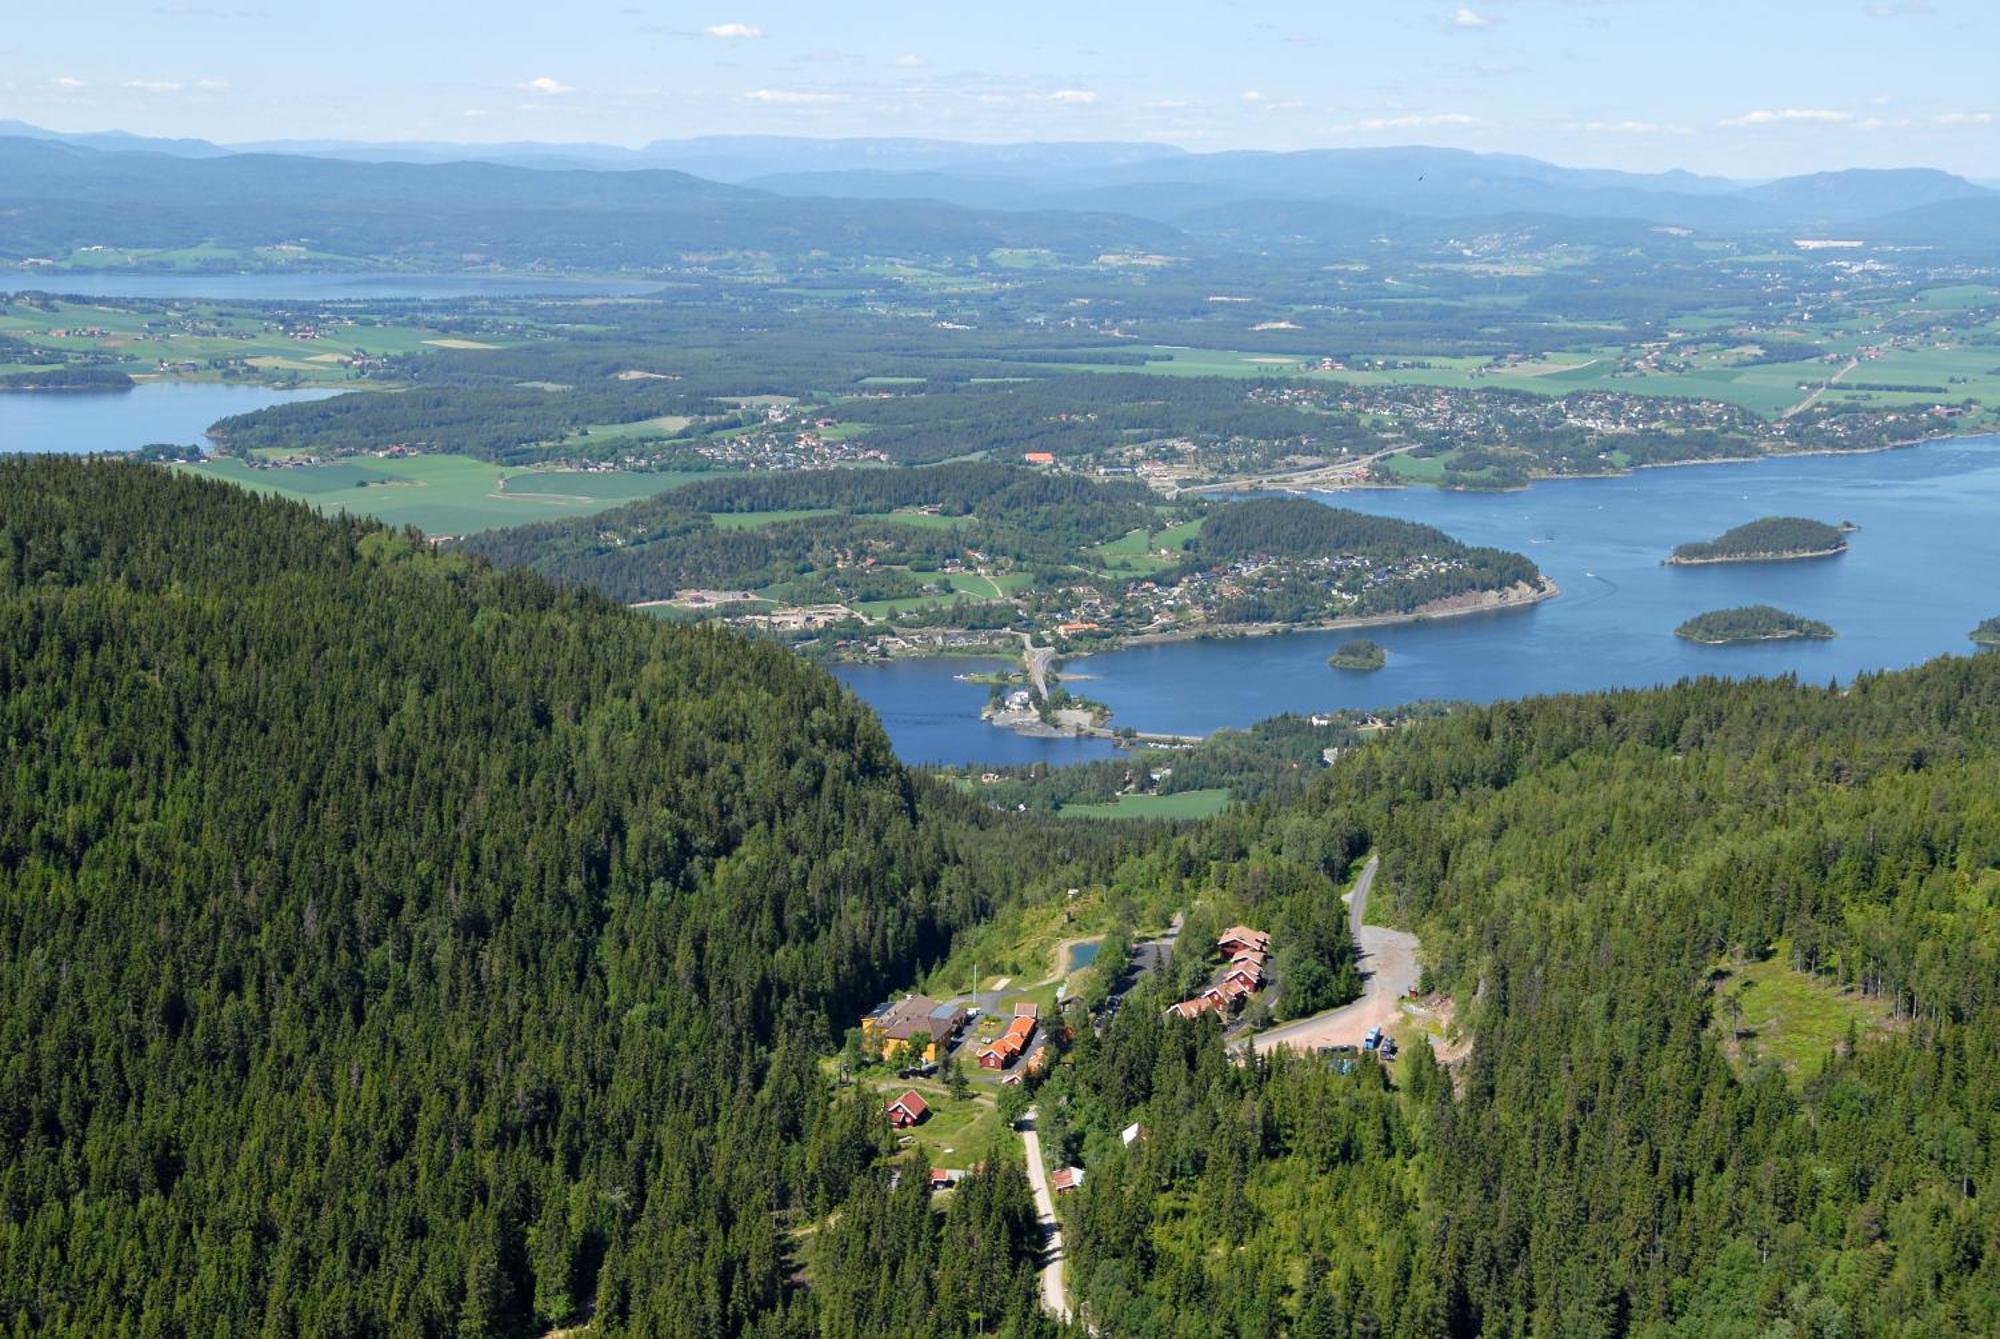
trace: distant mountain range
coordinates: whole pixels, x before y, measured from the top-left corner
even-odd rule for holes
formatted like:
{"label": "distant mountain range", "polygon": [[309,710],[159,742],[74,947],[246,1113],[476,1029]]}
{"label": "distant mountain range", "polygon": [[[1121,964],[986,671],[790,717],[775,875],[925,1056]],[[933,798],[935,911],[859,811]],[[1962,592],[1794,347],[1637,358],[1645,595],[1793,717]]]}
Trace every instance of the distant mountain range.
{"label": "distant mountain range", "polygon": [[[1749,184],[1681,171],[1646,173],[1564,167],[1532,158],[1425,147],[1195,153],[1170,146],[1121,142],[986,144],[917,139],[811,139],[736,135],[652,143],[639,150],[598,144],[487,144],[284,141],[235,146],[116,133],[65,134],[0,121],[0,200],[12,211],[0,254],[47,254],[84,235],[125,245],[264,244],[276,237],[311,236],[316,250],[421,251],[441,260],[470,253],[505,261],[652,265],[704,249],[819,249],[837,254],[1029,246],[1082,254],[1111,249],[1336,248],[1386,233],[1434,238],[1471,227],[1533,223],[1559,237],[1642,237],[1617,222],[1730,236],[1838,234],[1876,242],[1989,249],[2000,244],[2000,192],[1936,169],[1844,170]],[[152,211],[137,227],[152,241],[132,235],[135,205]]]}

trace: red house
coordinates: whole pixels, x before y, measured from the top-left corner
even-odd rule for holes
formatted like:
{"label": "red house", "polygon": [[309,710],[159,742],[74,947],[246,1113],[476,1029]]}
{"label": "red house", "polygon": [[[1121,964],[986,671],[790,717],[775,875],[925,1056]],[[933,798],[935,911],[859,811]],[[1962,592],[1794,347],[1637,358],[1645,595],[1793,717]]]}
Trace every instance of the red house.
{"label": "red house", "polygon": [[1232,957],[1246,950],[1261,953],[1268,952],[1270,937],[1268,933],[1240,925],[1225,930],[1216,942],[1225,956]]}
{"label": "red house", "polygon": [[928,1107],[921,1095],[912,1090],[906,1092],[886,1106],[885,1112],[892,1127],[898,1129],[907,1129],[920,1123],[928,1116]]}

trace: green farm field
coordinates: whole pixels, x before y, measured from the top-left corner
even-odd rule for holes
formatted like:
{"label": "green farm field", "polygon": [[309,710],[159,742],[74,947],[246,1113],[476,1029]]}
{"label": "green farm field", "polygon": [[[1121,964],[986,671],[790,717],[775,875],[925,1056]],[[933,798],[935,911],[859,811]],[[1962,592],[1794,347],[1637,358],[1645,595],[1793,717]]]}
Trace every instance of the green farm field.
{"label": "green farm field", "polygon": [[374,517],[396,526],[412,525],[430,535],[463,535],[486,529],[595,512],[624,501],[650,496],[696,476],[675,473],[621,474],[511,469],[463,457],[439,455],[387,460],[367,459],[273,469],[253,469],[237,460],[221,458],[177,468],[229,481],[263,493],[304,501],[320,509]]}
{"label": "green farm field", "polygon": [[1164,819],[1203,819],[1220,812],[1229,804],[1230,796],[1228,789],[1214,788],[1187,791],[1163,795],[1124,795],[1109,803],[1065,805],[1059,812],[1060,818]]}

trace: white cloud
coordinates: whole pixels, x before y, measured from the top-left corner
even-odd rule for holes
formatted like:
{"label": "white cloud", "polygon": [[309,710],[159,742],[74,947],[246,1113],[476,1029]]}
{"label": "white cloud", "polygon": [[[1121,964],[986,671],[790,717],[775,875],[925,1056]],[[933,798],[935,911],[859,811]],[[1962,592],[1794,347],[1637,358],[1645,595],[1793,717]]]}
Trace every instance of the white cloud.
{"label": "white cloud", "polygon": [[702,30],[708,37],[724,40],[746,40],[763,38],[765,34],[759,26],[738,22],[730,22],[708,26]]}
{"label": "white cloud", "polygon": [[1996,118],[1992,112],[1948,112],[1939,115],[1936,119],[1938,124],[1950,126],[1981,126],[1993,124]]}
{"label": "white cloud", "polygon": [[1240,101],[1246,105],[1256,105],[1266,102],[1266,95],[1256,90],[1246,90],[1240,96]]}
{"label": "white cloud", "polygon": [[1450,19],[1453,27],[1466,30],[1480,29],[1492,26],[1494,19],[1465,6],[1460,6]]}
{"label": "white cloud", "polygon": [[1570,128],[1584,133],[1595,134],[1643,135],[1689,135],[1694,133],[1692,128],[1684,125],[1627,119],[1614,121],[1588,121],[1573,124]]}
{"label": "white cloud", "polygon": [[1366,118],[1347,125],[1334,127],[1335,130],[1355,130],[1368,131],[1401,130],[1446,127],[1465,127],[1483,124],[1480,118],[1465,113],[1448,112],[1427,114],[1404,114],[1395,116]]}
{"label": "white cloud", "polygon": [[1095,91],[1078,89],[1062,89],[1049,95],[1053,101],[1067,105],[1092,105],[1098,101],[1098,95]]}
{"label": "white cloud", "polygon": [[764,88],[751,91],[745,95],[748,100],[768,105],[786,105],[790,106],[823,105],[844,101],[843,95],[832,93]]}
{"label": "white cloud", "polygon": [[193,86],[197,90],[213,92],[226,91],[232,86],[228,80],[208,78],[196,80]]}
{"label": "white cloud", "polygon": [[182,92],[185,85],[180,81],[156,79],[131,79],[123,82],[121,86],[130,90],[152,94],[168,94]]}
{"label": "white cloud", "polygon": [[905,54],[896,57],[893,63],[898,67],[905,68],[923,68],[927,63],[923,57],[913,54]]}
{"label": "white cloud", "polygon": [[1834,124],[1853,121],[1851,113],[1826,109],[1785,108],[1781,109],[1757,109],[1720,122],[1722,126],[1735,128],[1761,126],[1785,123],[1807,123]]}
{"label": "white cloud", "polygon": [[525,91],[544,96],[559,96],[574,92],[572,88],[549,76],[543,75],[528,80],[523,86]]}
{"label": "white cloud", "polygon": [[87,87],[86,81],[70,76],[59,76],[53,81],[57,86],[66,90],[77,90]]}

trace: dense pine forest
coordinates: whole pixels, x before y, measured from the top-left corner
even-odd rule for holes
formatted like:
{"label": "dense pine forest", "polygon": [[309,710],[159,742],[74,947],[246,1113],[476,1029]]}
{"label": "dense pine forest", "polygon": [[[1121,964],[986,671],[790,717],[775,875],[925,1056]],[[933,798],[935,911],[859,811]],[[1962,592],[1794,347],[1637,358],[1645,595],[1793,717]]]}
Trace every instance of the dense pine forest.
{"label": "dense pine forest", "polygon": [[[1053,843],[911,780],[875,723],[827,677],[777,650],[648,623],[591,596],[433,552],[412,537],[135,465],[12,459],[0,466],[0,978],[0,1309],[15,1334],[525,1334],[591,1314],[604,1332],[666,1335],[843,1333],[961,1331],[953,1306],[975,1291],[989,1330],[1037,1331],[1017,1241],[984,1230],[1029,1212],[1018,1180],[997,1175],[937,1224],[897,1208],[864,1261],[802,1251],[798,1231],[831,1216],[891,1211],[877,1098],[832,1086],[818,1063],[845,1025],[1023,882],[1087,878],[1094,837],[1073,828]],[[925,1280],[900,1311],[841,1298],[879,1274]]]}
{"label": "dense pine forest", "polygon": [[[2000,1113],[2000,658],[1981,655],[1832,687],[1714,681],[1454,711],[1356,746],[1309,788],[1285,786],[1197,827],[1157,832],[998,814],[898,766],[877,723],[824,675],[771,647],[664,625],[404,534],[141,466],[63,459],[0,464],[0,1067],[0,1310],[16,1334],[530,1335],[588,1319],[593,1334],[1052,1335],[1034,1300],[1034,1215],[1020,1171],[995,1159],[939,1202],[889,1142],[875,1095],[826,1064],[857,1012],[942,959],[959,933],[1084,885],[1141,889],[1189,910],[1179,947],[1033,1086],[1048,1155],[1089,1171],[1063,1200],[1073,1301],[1096,1334],[1148,1336],[1957,1336],[2000,1332],[2000,1223],[1992,1191]],[[1361,1056],[1232,1060],[1214,1023],[1164,1015],[1210,972],[1216,932],[1236,919],[1272,931],[1282,1011],[1339,1002],[1359,985],[1338,891],[1368,852],[1381,857],[1374,911],[1421,934],[1427,990],[1455,999],[1465,1044],[1439,1060],[1419,1041],[1393,1069]],[[1866,1019],[1801,1064],[1740,1025],[1750,971]]]}
{"label": "dense pine forest", "polygon": [[[1429,988],[1455,996],[1474,1044],[1449,1072],[1417,1045],[1390,1086],[1373,1061],[1227,1063],[1213,1026],[1161,1018],[1162,994],[1136,995],[1103,1037],[1087,1039],[1040,1097],[1093,1170],[1067,1211],[1079,1298],[1104,1332],[1141,1335],[1941,1336],[2000,1333],[2000,1218],[1993,1192],[2000,1110],[2000,789],[2000,662],[1984,655],[1818,690],[1791,682],[1696,682],[1653,692],[1550,699],[1452,714],[1354,752],[1301,801],[1226,816],[1183,838],[1168,865],[1220,868],[1262,848],[1302,851],[1337,878],[1365,846],[1382,856],[1377,892],[1423,939]],[[1793,1069],[1736,1026],[1743,995],[1718,983],[1734,965],[1759,963],[1818,998],[1858,1000],[1874,1020]]]}

